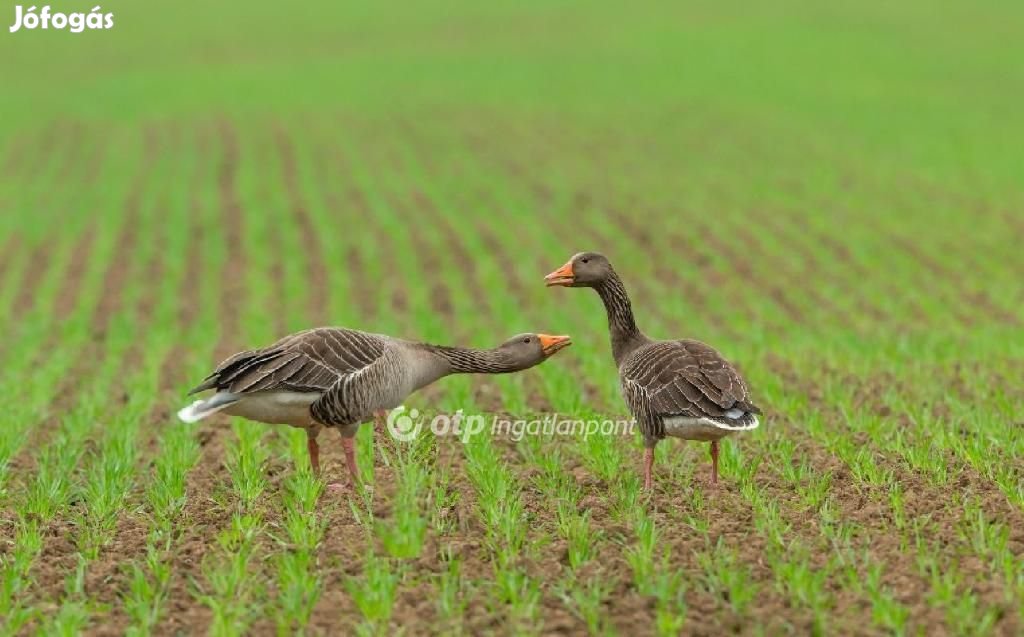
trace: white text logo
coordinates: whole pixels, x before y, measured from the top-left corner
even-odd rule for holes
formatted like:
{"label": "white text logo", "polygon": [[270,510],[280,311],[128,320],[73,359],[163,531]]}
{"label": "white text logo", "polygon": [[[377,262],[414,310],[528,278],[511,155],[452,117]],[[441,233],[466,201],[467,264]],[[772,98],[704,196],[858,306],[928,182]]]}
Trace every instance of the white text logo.
{"label": "white text logo", "polygon": [[113,13],[101,13],[101,6],[96,6],[88,13],[52,13],[49,5],[45,6],[37,13],[37,6],[32,6],[27,9],[18,4],[15,8],[15,23],[8,28],[11,34],[22,29],[33,30],[38,28],[47,29],[68,30],[73,33],[80,33],[87,29],[94,30],[101,30],[110,29],[114,26]]}
{"label": "white text logo", "polygon": [[[547,414],[540,418],[512,420],[495,415],[490,418],[489,434],[493,436],[506,436],[517,442],[525,436],[578,436],[585,440],[592,436],[631,436],[635,429],[635,420],[589,419],[567,419],[555,414]],[[390,412],[387,421],[387,429],[394,439],[403,442],[414,441],[425,428],[435,436],[454,436],[466,444],[474,436],[487,431],[488,418],[481,414],[466,415],[461,408],[453,414],[439,413],[429,420],[415,408],[407,411],[404,406],[399,406]]]}

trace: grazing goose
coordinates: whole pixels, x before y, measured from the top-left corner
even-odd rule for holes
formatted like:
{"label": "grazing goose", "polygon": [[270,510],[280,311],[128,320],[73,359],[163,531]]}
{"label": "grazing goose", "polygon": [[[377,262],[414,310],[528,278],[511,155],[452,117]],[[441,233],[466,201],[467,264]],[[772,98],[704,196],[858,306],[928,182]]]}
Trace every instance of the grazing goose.
{"label": "grazing goose", "polygon": [[667,436],[711,442],[712,483],[718,482],[718,441],[727,435],[757,427],[760,410],[751,402],[746,384],[738,372],[714,348],[695,340],[654,341],[643,334],[635,324],[631,306],[625,287],[606,257],[597,252],[578,253],[563,266],[545,277],[546,286],[592,287],[603,301],[607,313],[613,355],[619,370],[621,392],[643,435],[645,444],[644,477],[645,489],[651,489],[654,448],[659,441]]}
{"label": "grazing goose", "polygon": [[226,360],[188,395],[212,389],[216,393],[178,411],[178,417],[192,423],[219,412],[270,424],[283,424],[306,429],[312,469],[319,474],[319,447],[316,438],[323,427],[336,427],[342,436],[346,462],[354,483],[358,481],[354,456],[354,437],[359,425],[374,416],[379,423],[388,410],[398,407],[409,394],[449,374],[464,373],[500,374],[528,369],[570,344],[570,337],[539,334],[518,334],[492,350],[431,345],[343,328],[317,328],[290,335],[265,348],[238,353]]}

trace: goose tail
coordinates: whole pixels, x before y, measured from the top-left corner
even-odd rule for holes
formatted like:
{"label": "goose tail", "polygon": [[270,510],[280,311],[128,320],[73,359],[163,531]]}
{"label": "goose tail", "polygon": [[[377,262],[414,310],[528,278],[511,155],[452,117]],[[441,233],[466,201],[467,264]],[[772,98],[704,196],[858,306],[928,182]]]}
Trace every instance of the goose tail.
{"label": "goose tail", "polygon": [[756,429],[760,424],[756,412],[734,408],[724,413],[726,418],[719,418],[714,421],[717,426],[724,429],[739,431]]}
{"label": "goose tail", "polygon": [[177,415],[180,420],[186,423],[192,423],[197,422],[228,407],[238,401],[238,397],[231,394],[218,393],[207,399],[198,400],[178,411]]}

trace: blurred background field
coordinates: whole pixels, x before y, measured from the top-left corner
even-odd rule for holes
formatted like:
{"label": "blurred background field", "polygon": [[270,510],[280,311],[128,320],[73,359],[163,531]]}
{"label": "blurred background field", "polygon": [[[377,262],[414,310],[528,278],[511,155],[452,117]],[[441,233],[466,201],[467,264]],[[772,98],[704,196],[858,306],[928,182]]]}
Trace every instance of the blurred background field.
{"label": "blurred background field", "polygon": [[[1024,224],[1021,7],[1014,3],[714,3],[517,3],[221,2],[102,4],[116,19],[112,31],[3,33],[0,39],[0,394],[8,408],[0,420],[0,611],[8,631],[176,632],[481,632],[665,634],[743,632],[1016,634],[1024,616],[1022,420]],[[424,441],[409,449],[362,431],[359,455],[372,495],[324,496],[304,466],[303,434],[223,419],[188,428],[172,420],[183,394],[223,355],[314,324],[337,324],[427,340],[488,346],[522,330],[572,334],[576,345],[539,368],[513,378],[450,378],[411,401],[428,412],[456,409],[523,416],[552,412],[579,417],[623,416],[600,303],[590,292],[544,289],[541,277],[581,249],[607,253],[630,288],[641,326],[655,337],[695,337],[715,345],[745,372],[768,418],[761,430],[726,445],[723,484],[711,489],[704,445],[659,446],[661,479],[650,501],[637,492],[638,441]],[[328,473],[341,473],[339,449],[330,449]]]}

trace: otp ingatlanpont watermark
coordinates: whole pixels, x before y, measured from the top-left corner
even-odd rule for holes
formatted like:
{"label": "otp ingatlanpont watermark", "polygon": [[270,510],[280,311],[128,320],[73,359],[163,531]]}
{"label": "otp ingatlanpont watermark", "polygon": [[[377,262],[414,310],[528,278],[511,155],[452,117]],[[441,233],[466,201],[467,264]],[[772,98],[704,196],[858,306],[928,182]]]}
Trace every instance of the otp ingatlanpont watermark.
{"label": "otp ingatlanpont watermark", "polygon": [[551,435],[568,436],[579,436],[585,439],[597,435],[609,436],[614,435],[631,436],[635,428],[635,420],[591,419],[575,419],[561,418],[557,413],[534,419],[509,419],[498,415],[486,416],[481,414],[465,415],[461,409],[452,414],[440,413],[429,420],[415,408],[408,410],[402,405],[389,412],[387,419],[387,429],[393,438],[402,442],[410,442],[420,435],[425,426],[434,436],[455,436],[466,444],[473,436],[486,432],[493,436],[507,436],[518,442],[525,436]]}

